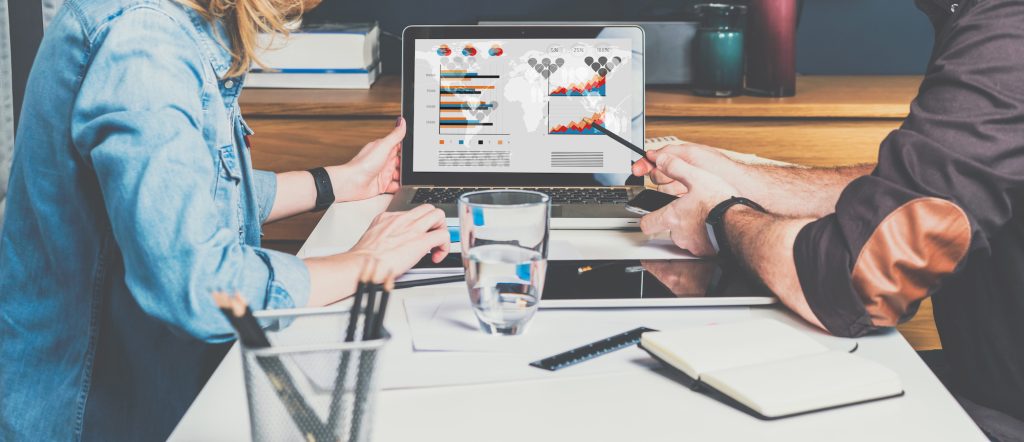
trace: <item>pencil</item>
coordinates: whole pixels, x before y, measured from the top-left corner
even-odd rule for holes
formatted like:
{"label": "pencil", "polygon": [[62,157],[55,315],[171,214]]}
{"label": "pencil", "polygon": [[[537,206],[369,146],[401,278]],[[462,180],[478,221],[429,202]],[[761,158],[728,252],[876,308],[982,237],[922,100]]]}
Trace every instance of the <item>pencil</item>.
{"label": "pencil", "polygon": [[[255,359],[268,378],[270,384],[300,431],[307,441],[327,440],[331,438],[314,412],[301,395],[280,359],[275,356],[256,356]],[[269,340],[256,320],[244,299],[237,293],[233,298],[223,293],[213,293],[214,300],[236,330],[243,345],[253,349],[266,348],[271,346]]]}
{"label": "pencil", "polygon": [[[346,327],[345,342],[354,342],[358,321],[363,312],[362,306],[364,293],[369,290],[371,276],[376,270],[376,261],[371,259],[365,262],[360,273],[356,291],[353,297],[353,304],[350,309],[348,323]],[[337,427],[337,422],[341,414],[342,398],[344,394],[347,374],[350,363],[352,350],[343,350],[338,367],[328,415],[327,428],[333,432]]]}
{"label": "pencil", "polygon": [[646,151],[611,131],[602,125],[597,123],[592,123],[592,127],[596,129],[626,147],[640,155],[642,158],[646,158]]}
{"label": "pencil", "polygon": [[425,286],[465,281],[465,274],[456,275],[422,279],[409,281],[395,282],[393,289],[401,289]]}
{"label": "pencil", "polygon": [[[354,407],[349,439],[351,441],[359,440],[362,426],[363,415],[371,384],[376,357],[376,349],[372,350],[361,350],[358,365]],[[368,301],[368,305],[373,305],[374,295],[378,288],[384,289],[379,301],[373,309],[368,311],[366,320],[368,325],[364,330],[362,341],[378,339],[386,310],[386,305],[390,296],[390,290],[394,288],[394,277],[389,275],[385,278],[382,286],[378,286],[375,278]]]}

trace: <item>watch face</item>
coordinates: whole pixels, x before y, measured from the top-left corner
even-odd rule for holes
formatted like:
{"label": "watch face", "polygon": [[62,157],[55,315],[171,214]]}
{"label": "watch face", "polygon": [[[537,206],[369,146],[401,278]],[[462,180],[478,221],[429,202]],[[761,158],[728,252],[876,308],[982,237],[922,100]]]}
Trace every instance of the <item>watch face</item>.
{"label": "watch face", "polygon": [[716,253],[716,254],[720,252],[720,247],[717,239],[715,234],[713,225],[709,223],[705,224],[707,230],[708,238]]}

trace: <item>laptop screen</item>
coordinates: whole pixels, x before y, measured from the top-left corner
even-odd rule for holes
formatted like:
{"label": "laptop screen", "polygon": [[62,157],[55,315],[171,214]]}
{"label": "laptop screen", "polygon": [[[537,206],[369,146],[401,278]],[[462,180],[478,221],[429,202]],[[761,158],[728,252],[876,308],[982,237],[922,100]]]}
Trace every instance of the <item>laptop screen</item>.
{"label": "laptop screen", "polygon": [[413,105],[412,138],[415,148],[412,164],[412,172],[539,174],[584,174],[592,176],[595,182],[607,185],[622,184],[629,175],[631,163],[640,157],[592,127],[600,124],[623,137],[642,145],[643,131],[643,89],[642,50],[632,38],[617,38],[614,32],[587,38],[423,38],[415,40],[411,75]]}

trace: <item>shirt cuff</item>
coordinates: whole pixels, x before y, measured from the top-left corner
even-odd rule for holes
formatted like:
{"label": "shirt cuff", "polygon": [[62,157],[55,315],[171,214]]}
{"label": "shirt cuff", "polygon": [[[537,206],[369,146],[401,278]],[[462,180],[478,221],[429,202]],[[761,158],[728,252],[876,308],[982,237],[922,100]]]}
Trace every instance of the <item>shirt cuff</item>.
{"label": "shirt cuff", "polygon": [[835,213],[808,224],[801,229],[794,243],[794,259],[799,281],[809,307],[814,315],[830,333],[837,336],[850,337],[861,336],[875,328],[852,284],[849,271],[849,257],[841,237]]}
{"label": "shirt cuff", "polygon": [[256,197],[259,210],[259,216],[260,224],[264,223],[269,216],[273,206],[276,197],[277,187],[277,180],[276,173],[268,171],[255,170],[253,175],[255,185]]}
{"label": "shirt cuff", "polygon": [[262,309],[266,310],[275,309],[284,309],[305,307],[308,303],[311,289],[309,272],[304,262],[296,256],[267,249],[258,249],[257,252],[267,264],[269,272],[267,291]]}

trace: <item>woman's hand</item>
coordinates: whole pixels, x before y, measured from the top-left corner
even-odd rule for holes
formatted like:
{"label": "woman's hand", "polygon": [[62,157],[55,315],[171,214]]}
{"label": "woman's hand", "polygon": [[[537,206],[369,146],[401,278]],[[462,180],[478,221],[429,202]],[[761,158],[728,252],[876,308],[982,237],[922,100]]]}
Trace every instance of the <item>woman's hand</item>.
{"label": "woman's hand", "polygon": [[408,270],[429,252],[434,263],[440,262],[449,253],[450,239],[443,211],[430,205],[422,205],[406,212],[385,212],[375,218],[368,229],[349,253],[364,255],[377,260],[378,274],[388,274],[396,276]]}
{"label": "woman's hand", "polygon": [[326,167],[333,183],[336,202],[356,201],[371,198],[384,193],[394,193],[399,189],[400,171],[401,166],[400,153],[403,139],[406,133],[406,125],[403,118],[399,116],[394,130],[382,138],[371,142],[364,146],[356,156],[346,164]]}
{"label": "woman's hand", "polygon": [[389,276],[398,276],[412,267],[426,254],[430,253],[434,262],[439,262],[449,253],[449,234],[446,227],[444,212],[429,205],[423,205],[406,212],[391,212],[379,214],[353,248],[348,252],[330,256],[310,258],[304,260],[310,273],[311,293],[307,306],[321,306],[331,304],[354,294],[361,271],[373,262],[375,273],[379,279]]}

